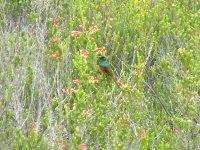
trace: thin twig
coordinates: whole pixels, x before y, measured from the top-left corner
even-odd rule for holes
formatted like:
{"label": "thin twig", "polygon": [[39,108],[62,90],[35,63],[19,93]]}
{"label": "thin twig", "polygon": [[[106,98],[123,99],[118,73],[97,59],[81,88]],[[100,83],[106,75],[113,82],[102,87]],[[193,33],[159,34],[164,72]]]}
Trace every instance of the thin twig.
{"label": "thin twig", "polygon": [[[158,98],[158,99],[161,105],[165,111],[168,115],[170,114],[167,110],[165,105],[164,104],[163,100],[159,97]],[[144,82],[153,93],[155,96],[156,94],[156,92],[151,88],[153,87],[149,86],[144,80]]]}

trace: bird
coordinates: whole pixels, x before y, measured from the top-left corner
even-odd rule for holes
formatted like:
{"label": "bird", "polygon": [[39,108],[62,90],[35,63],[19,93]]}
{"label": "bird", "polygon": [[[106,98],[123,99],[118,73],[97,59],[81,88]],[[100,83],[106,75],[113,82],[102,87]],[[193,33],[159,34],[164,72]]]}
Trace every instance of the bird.
{"label": "bird", "polygon": [[106,57],[107,56],[101,55],[99,56],[98,57],[97,63],[99,67],[99,71],[100,73],[105,75],[106,76],[110,78],[112,78],[116,85],[120,88],[120,85],[115,78],[115,77],[112,70],[109,62]]}
{"label": "bird", "polygon": [[97,65],[98,63],[100,73],[101,73],[109,77],[114,78],[113,71],[112,70],[109,62],[106,58],[106,56],[100,55],[102,56],[98,56]]}

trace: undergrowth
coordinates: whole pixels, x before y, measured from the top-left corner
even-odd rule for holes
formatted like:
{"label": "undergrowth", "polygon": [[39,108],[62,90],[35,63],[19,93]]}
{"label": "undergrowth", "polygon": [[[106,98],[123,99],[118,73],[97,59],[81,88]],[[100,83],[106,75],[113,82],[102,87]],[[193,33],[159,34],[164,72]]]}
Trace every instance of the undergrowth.
{"label": "undergrowth", "polygon": [[[200,5],[199,1],[183,0],[150,0],[144,1],[136,0],[116,1],[112,0],[108,1],[102,0],[91,1],[83,0],[76,1],[70,0],[34,0],[30,1],[24,0],[1,0],[0,7],[0,139],[0,149],[79,149],[83,150],[90,149],[132,149],[170,149],[199,149],[200,133],[200,106],[199,102],[200,96],[200,29]],[[97,59],[99,55],[105,55],[111,65],[114,76],[114,80],[106,75],[98,73]]]}

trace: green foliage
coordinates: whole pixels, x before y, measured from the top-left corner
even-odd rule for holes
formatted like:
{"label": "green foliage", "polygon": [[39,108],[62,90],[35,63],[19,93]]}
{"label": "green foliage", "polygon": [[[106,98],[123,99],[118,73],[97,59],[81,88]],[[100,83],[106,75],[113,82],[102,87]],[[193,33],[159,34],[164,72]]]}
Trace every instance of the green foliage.
{"label": "green foliage", "polygon": [[47,140],[44,136],[40,135],[38,135],[35,129],[31,129],[28,134],[29,137],[25,136],[21,131],[20,129],[16,129],[16,135],[17,137],[15,142],[14,140],[14,147],[12,148],[17,149],[42,149],[46,150],[48,148],[48,144]]}
{"label": "green foliage", "polygon": [[[199,2],[186,0],[152,1],[131,0],[123,1],[89,1],[83,0],[77,1],[49,0],[45,1],[11,0],[2,0],[0,14],[1,19],[0,58],[0,149],[86,149],[128,149],[198,149],[199,145],[200,117],[200,105],[199,101],[200,91],[200,61]],[[105,55],[109,61],[113,71],[114,79],[98,73],[97,59],[99,55]]]}

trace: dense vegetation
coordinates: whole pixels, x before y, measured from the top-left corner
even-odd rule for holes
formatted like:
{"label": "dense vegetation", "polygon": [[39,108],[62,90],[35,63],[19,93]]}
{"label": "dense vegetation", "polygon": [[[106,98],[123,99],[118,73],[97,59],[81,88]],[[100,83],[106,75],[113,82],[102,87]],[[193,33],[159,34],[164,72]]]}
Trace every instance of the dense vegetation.
{"label": "dense vegetation", "polygon": [[[81,0],[1,0],[0,7],[0,149],[36,149],[40,150],[51,149],[72,149],[90,150],[111,149],[115,150],[130,149],[170,149],[200,149],[200,142],[200,32],[200,2],[196,0],[127,0],[115,1],[97,0],[93,1]],[[116,81],[104,75],[97,73],[97,55],[105,55],[110,62]]]}

